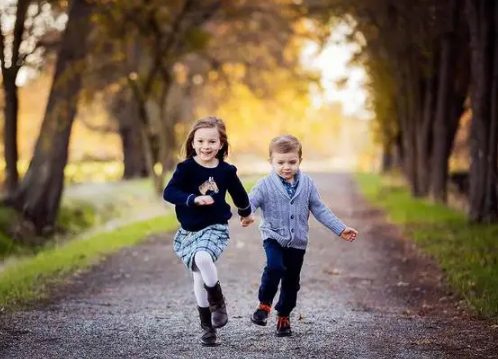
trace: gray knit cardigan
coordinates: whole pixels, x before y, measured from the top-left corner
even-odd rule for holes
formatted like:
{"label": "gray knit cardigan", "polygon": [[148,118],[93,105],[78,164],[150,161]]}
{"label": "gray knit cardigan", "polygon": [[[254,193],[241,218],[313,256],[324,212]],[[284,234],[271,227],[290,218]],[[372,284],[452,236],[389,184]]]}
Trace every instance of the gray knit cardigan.
{"label": "gray knit cardigan", "polygon": [[259,226],[263,240],[271,238],[277,241],[284,247],[290,247],[300,249],[306,249],[309,238],[309,220],[310,210],[316,219],[335,234],[339,236],[347,226],[322,202],[315,182],[307,175],[300,171],[298,187],[294,195],[291,199],[278,176],[273,170],[270,174],[260,179],[252,189],[249,195],[253,213],[260,207],[262,220]]}

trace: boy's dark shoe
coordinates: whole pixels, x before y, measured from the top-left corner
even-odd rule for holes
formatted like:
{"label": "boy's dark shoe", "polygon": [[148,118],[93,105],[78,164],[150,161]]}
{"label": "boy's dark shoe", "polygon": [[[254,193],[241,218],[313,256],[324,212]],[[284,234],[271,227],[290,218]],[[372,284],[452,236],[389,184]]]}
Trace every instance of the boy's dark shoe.
{"label": "boy's dark shoe", "polygon": [[292,334],[290,323],[290,320],[288,316],[282,316],[278,315],[277,320],[277,328],[275,334],[278,337],[282,337],[291,336]]}
{"label": "boy's dark shoe", "polygon": [[271,310],[271,306],[261,303],[260,304],[257,310],[253,313],[251,317],[251,321],[255,324],[263,326],[267,326],[267,319],[269,314]]}
{"label": "boy's dark shoe", "polygon": [[216,330],[212,325],[211,318],[211,312],[209,307],[204,308],[202,307],[198,307],[199,314],[201,323],[201,328],[203,329],[203,333],[201,337],[201,344],[204,346],[216,346],[220,344],[217,339]]}
{"label": "boy's dark shoe", "polygon": [[207,297],[210,308],[212,315],[212,324],[214,328],[220,328],[226,325],[228,320],[227,312],[225,302],[221,287],[218,281],[214,287],[209,287],[205,285],[205,288],[207,292]]}

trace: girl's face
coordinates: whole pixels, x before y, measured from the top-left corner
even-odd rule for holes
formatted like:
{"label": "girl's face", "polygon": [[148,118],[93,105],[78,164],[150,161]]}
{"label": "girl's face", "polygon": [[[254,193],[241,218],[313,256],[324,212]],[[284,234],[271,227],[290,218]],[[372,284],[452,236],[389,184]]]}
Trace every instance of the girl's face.
{"label": "girl's face", "polygon": [[289,182],[293,182],[296,174],[298,172],[301,161],[298,153],[296,152],[283,153],[273,152],[270,159],[270,162],[274,170],[278,175],[284,179]]}
{"label": "girl's face", "polygon": [[213,165],[217,163],[216,155],[223,146],[220,140],[220,137],[218,129],[214,127],[215,128],[203,128],[199,129],[195,132],[193,141],[192,145],[196,153],[196,158],[201,164],[206,165]]}

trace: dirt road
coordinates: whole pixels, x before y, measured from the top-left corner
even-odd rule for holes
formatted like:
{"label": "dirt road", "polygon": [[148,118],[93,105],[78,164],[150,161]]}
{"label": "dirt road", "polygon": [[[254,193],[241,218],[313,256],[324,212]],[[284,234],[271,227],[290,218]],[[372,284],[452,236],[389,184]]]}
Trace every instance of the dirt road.
{"label": "dirt road", "polygon": [[235,219],[231,222],[232,236],[229,248],[223,255],[218,265],[220,277],[227,299],[230,318],[228,325],[220,331],[222,346],[205,349],[198,344],[200,331],[191,282],[187,272],[172,250],[172,234],[155,237],[138,247],[126,249],[104,261],[90,271],[75,278],[72,284],[60,289],[52,301],[35,309],[0,317],[0,358],[319,358],[498,358],[498,331],[489,323],[472,320],[458,308],[458,303],[440,283],[440,273],[431,261],[419,254],[413,246],[401,239],[397,230],[385,223],[381,212],[368,208],[356,189],[353,180],[348,175],[312,174],[325,201],[348,225],[356,227],[360,232],[358,240],[351,244],[336,238],[312,218],[311,225],[311,238],[303,269],[298,305],[291,318],[294,336],[289,338],[276,338],[273,334],[276,322],[273,314],[267,328],[251,325],[249,318],[257,303],[257,291],[264,260],[260,237],[256,225],[244,230]]}

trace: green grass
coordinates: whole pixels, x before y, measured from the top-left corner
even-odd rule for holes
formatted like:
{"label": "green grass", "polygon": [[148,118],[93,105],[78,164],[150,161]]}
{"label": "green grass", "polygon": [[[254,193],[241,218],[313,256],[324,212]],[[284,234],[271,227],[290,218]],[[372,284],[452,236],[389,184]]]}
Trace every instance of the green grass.
{"label": "green grass", "polygon": [[45,298],[49,293],[48,289],[49,285],[59,281],[79,269],[86,268],[97,262],[99,258],[122,247],[135,245],[151,234],[173,230],[178,225],[174,214],[136,223],[108,232],[100,233],[88,238],[70,241],[58,247],[40,252],[35,256],[16,261],[6,267],[0,274],[0,306],[5,310],[19,309],[22,305],[34,300]]}
{"label": "green grass", "polygon": [[402,226],[406,234],[416,242],[422,250],[434,257],[444,272],[451,286],[466,300],[468,304],[479,316],[491,318],[498,318],[498,225],[484,225],[470,224],[464,214],[445,206],[433,204],[426,200],[412,198],[403,184],[398,180],[392,177],[384,177],[372,174],[358,174],[357,179],[360,189],[371,202],[385,210],[390,220],[394,223]]}
{"label": "green grass", "polygon": [[[64,237],[73,236],[95,226],[99,223],[111,219],[116,212],[115,206],[109,205],[104,208],[97,208],[90,203],[80,200],[72,200],[64,203],[61,207],[58,216],[55,234],[50,238],[35,237],[31,230],[23,229],[20,225],[20,216],[11,208],[0,207],[0,260],[13,255],[34,253],[54,244],[54,239]],[[12,240],[16,234],[20,240]]]}
{"label": "green grass", "polygon": [[[145,210],[150,210],[152,206],[158,207],[163,201],[154,194],[151,181],[142,179],[122,182],[102,183],[90,183],[66,186],[57,219],[56,230],[49,238],[35,237],[30,230],[19,228],[20,216],[13,210],[8,208],[0,207],[0,260],[13,255],[26,254],[32,254],[50,247],[62,241],[70,239],[87,231],[104,225],[108,222],[120,218],[125,214],[132,219],[139,215]],[[21,240],[14,241],[11,237],[15,231]]]}
{"label": "green grass", "polygon": [[10,237],[8,233],[8,229],[13,221],[15,221],[17,216],[14,210],[7,208],[0,207],[0,259],[1,259],[9,255],[16,250],[16,245],[14,241]]}

